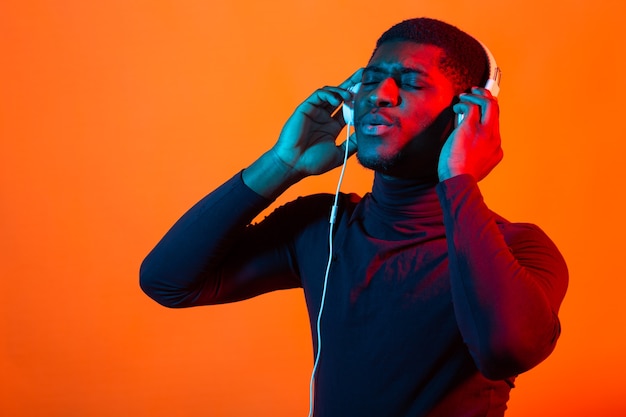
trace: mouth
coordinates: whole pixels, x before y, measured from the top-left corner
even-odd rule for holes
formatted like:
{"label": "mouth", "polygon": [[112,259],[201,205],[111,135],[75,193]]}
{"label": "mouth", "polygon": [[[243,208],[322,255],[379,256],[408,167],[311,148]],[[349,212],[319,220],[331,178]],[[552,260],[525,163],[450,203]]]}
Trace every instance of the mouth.
{"label": "mouth", "polygon": [[362,117],[359,123],[360,128],[362,133],[375,136],[382,135],[388,132],[394,128],[396,124],[393,119],[385,115],[378,113],[369,113]]}

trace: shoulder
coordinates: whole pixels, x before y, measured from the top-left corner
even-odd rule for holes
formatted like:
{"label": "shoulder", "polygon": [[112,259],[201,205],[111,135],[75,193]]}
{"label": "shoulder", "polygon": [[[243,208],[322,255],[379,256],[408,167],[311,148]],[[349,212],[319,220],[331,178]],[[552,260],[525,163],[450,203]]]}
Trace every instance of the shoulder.
{"label": "shoulder", "polygon": [[[529,223],[520,223],[510,222],[497,215],[496,222],[498,225],[509,249],[521,265],[541,273],[541,275],[549,276],[553,286],[561,286],[564,293],[568,280],[568,270],[566,262],[563,256],[557,246],[544,230],[535,224]],[[560,285],[555,283],[560,281]]]}
{"label": "shoulder", "polygon": [[546,246],[558,251],[555,244],[545,232],[537,225],[532,223],[518,222],[512,222],[508,220],[496,213],[492,212],[495,218],[495,221],[510,247]]}
{"label": "shoulder", "polygon": [[[290,226],[300,228],[309,224],[328,221],[334,202],[334,194],[320,193],[300,197],[279,207],[263,220],[263,223],[270,223],[279,222],[289,224]],[[362,198],[356,194],[352,194],[340,193],[338,203],[340,212],[349,216],[354,210]]]}
{"label": "shoulder", "polygon": [[[321,213],[328,213],[334,203],[334,195],[327,193],[321,193],[304,196],[301,196],[293,200],[278,208],[276,211],[296,211],[300,213],[309,213],[314,215]],[[359,195],[352,193],[339,193],[338,204],[344,210],[351,211],[360,202],[361,198]]]}

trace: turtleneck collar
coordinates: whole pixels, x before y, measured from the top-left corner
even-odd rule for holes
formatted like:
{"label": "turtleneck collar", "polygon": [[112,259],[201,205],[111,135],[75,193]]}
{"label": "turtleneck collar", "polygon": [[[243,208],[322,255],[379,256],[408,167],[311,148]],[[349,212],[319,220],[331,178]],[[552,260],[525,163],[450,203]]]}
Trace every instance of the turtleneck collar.
{"label": "turtleneck collar", "polygon": [[420,218],[437,216],[442,212],[435,188],[437,184],[433,181],[424,181],[412,179],[403,179],[386,177],[376,172],[374,177],[374,181],[371,195],[376,207],[395,218],[414,217]]}
{"label": "turtleneck collar", "polygon": [[369,235],[378,238],[394,240],[400,240],[408,238],[417,233],[421,235],[428,229],[433,226],[443,225],[443,216],[441,206],[437,194],[435,181],[423,181],[412,179],[401,179],[385,177],[381,174],[375,173],[372,191],[364,198],[362,208],[356,213]]}

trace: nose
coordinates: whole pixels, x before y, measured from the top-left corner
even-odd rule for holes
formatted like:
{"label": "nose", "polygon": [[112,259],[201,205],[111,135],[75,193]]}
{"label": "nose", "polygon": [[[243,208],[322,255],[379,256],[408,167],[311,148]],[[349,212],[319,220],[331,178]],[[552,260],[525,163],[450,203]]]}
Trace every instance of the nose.
{"label": "nose", "polygon": [[396,82],[392,77],[388,77],[379,83],[377,87],[371,91],[369,97],[370,101],[378,107],[392,107],[396,106],[400,103],[399,90],[398,86]]}

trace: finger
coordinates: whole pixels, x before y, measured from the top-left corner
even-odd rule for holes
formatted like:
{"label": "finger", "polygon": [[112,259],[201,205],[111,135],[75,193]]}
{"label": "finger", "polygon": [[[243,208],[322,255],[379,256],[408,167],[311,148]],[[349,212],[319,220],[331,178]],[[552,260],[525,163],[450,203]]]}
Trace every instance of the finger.
{"label": "finger", "polygon": [[332,117],[342,128],[347,124],[344,118],[343,110],[342,109],[338,109],[333,115]]}
{"label": "finger", "polygon": [[466,101],[461,101],[453,106],[453,111],[457,114],[462,114],[463,118],[461,122],[461,126],[467,123],[477,124],[480,123],[480,106],[470,102]]}
{"label": "finger", "polygon": [[491,91],[483,87],[472,87],[470,90],[472,94],[483,96],[489,98],[496,98],[491,92]]}
{"label": "finger", "polygon": [[305,106],[313,106],[317,108],[320,108],[326,111],[331,112],[335,109],[345,100],[350,98],[350,93],[335,87],[324,87],[317,90],[300,105]]}
{"label": "finger", "polygon": [[[298,106],[297,110],[307,113],[312,110],[310,106],[332,114],[342,103],[351,99],[354,94],[347,89],[361,81],[363,69],[361,68],[356,71],[346,80],[336,87],[330,86],[326,86],[317,90]],[[346,123],[336,114],[332,117],[343,127]]]}
{"label": "finger", "polygon": [[481,116],[480,123],[484,124],[488,124],[498,119],[499,113],[499,108],[496,97],[495,99],[488,90],[484,89],[473,88],[472,92],[476,94],[462,94],[458,97],[461,103],[469,103],[479,107]]}
{"label": "finger", "polygon": [[358,70],[353,73],[350,77],[337,86],[339,87],[346,90],[362,81],[362,78],[363,68],[359,68]]}
{"label": "finger", "polygon": [[491,93],[486,89],[488,95],[488,99],[486,105],[482,107],[482,118],[481,116],[482,122],[486,125],[491,125],[497,127],[499,126],[499,104],[497,98],[491,95]]}
{"label": "finger", "polygon": [[352,156],[357,151],[357,147],[356,134],[354,133],[349,136],[348,140],[345,140],[339,145],[338,146],[343,154],[345,154],[346,150],[346,146],[348,146],[348,156]]}
{"label": "finger", "polygon": [[459,97],[460,102],[470,103],[481,106],[486,105],[490,100],[491,99],[487,97],[482,95],[466,93],[461,93]]}
{"label": "finger", "polygon": [[338,86],[326,86],[317,90],[303,102],[317,107],[321,107],[327,110],[336,108],[344,101],[351,100],[353,93],[347,90],[361,81],[363,69],[360,68]]}

